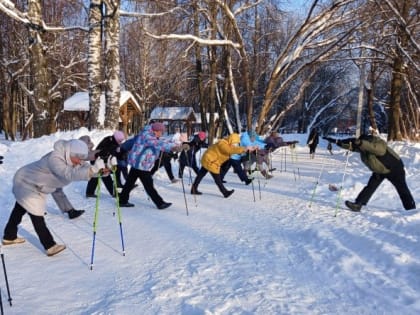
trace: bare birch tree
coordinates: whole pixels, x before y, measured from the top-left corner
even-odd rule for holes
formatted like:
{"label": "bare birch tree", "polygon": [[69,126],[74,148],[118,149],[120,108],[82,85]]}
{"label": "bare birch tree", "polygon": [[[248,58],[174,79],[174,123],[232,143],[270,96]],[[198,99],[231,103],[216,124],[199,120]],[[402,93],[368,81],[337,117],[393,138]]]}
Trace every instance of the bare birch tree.
{"label": "bare birch tree", "polygon": [[89,128],[95,129],[96,128],[103,127],[103,122],[99,121],[100,113],[100,101],[102,90],[103,77],[102,58],[102,13],[103,9],[102,4],[102,0],[91,0],[89,10],[89,42],[88,51],[89,49],[88,57],[89,89]]}
{"label": "bare birch tree", "polygon": [[316,14],[316,6],[319,1],[314,1],[305,21],[294,35],[290,39],[278,57],[275,64],[266,88],[264,100],[258,120],[258,132],[262,132],[269,112],[279,97],[290,85],[306,67],[327,60],[343,46],[351,35],[354,30],[355,9],[348,5],[353,1],[334,1],[331,5],[324,8]]}
{"label": "bare birch tree", "polygon": [[[105,68],[106,107],[105,114],[106,118],[105,127],[111,129],[117,129],[118,127],[120,102],[120,55],[119,57],[120,40],[119,36],[120,32],[120,0],[105,0],[105,56],[104,60]],[[122,129],[127,131],[127,126],[123,126]]]}

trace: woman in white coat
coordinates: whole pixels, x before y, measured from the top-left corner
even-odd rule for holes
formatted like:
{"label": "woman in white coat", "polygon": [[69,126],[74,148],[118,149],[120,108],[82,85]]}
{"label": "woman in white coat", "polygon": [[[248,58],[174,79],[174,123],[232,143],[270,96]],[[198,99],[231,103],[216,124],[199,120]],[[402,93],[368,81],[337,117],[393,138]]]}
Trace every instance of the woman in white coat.
{"label": "woman in white coat", "polygon": [[17,171],[13,180],[13,192],[16,198],[16,202],[5,228],[2,245],[11,245],[25,242],[25,239],[17,236],[18,226],[21,222],[22,218],[26,213],[30,216],[32,223],[41,243],[45,249],[48,256],[54,255],[65,249],[65,245],[56,244],[49,230],[46,225],[44,218],[46,207],[47,195],[50,194],[74,181],[88,180],[102,170],[108,171],[105,167],[103,160],[99,159],[92,165],[83,161],[88,159],[88,147],[84,141],[72,139],[74,140],[60,140],[55,143],[53,151],[47,154],[37,161],[24,166]]}

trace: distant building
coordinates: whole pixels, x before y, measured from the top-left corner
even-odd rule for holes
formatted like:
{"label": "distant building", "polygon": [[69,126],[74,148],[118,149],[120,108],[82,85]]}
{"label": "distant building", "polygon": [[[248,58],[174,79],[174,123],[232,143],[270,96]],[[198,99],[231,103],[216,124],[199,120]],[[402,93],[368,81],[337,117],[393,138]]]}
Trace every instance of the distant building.
{"label": "distant building", "polygon": [[[88,92],[78,92],[64,101],[63,109],[59,116],[59,129],[64,130],[71,130],[88,126],[89,110],[90,110],[89,103],[89,96]],[[143,111],[139,104],[134,97],[129,91],[121,91],[120,100],[119,120],[120,124],[119,128],[124,131],[127,135],[137,133],[141,127],[141,119]],[[105,118],[105,94],[101,94],[100,100],[99,121],[104,122]]]}
{"label": "distant building", "polygon": [[167,128],[167,132],[170,134],[176,133],[177,131],[186,133],[190,135],[194,133],[193,126],[196,122],[196,116],[192,107],[155,107],[152,111],[149,118],[149,122],[152,121],[157,122],[161,122],[165,124]]}

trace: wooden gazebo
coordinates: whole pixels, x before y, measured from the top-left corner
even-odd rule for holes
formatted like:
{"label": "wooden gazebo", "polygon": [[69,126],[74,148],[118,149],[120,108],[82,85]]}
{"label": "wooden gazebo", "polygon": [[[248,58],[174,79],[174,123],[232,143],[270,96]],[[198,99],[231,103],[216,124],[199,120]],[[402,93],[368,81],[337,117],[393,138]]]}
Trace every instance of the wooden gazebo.
{"label": "wooden gazebo", "polygon": [[[89,103],[89,97],[88,92],[77,92],[69,98],[64,101],[64,106],[59,118],[59,128],[63,130],[70,130],[82,127],[87,127],[88,123]],[[138,132],[140,128],[142,114],[143,112],[139,104],[130,91],[121,91],[120,100],[120,107],[119,111],[120,121],[120,129],[126,133],[127,135]],[[100,115],[104,116],[105,110],[105,95],[102,93],[100,100],[101,107],[100,110]],[[103,120],[103,116],[98,119]]]}

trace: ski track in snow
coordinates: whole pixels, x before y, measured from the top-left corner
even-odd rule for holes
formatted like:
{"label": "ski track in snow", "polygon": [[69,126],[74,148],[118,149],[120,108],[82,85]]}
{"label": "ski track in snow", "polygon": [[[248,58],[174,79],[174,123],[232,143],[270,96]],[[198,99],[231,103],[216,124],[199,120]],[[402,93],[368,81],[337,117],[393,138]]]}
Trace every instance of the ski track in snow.
{"label": "ski track in snow", "polygon": [[[100,197],[93,270],[90,270],[95,199],[84,199],[85,182],[74,183],[65,189],[71,201],[86,212],[81,218],[71,221],[61,214],[50,197],[48,204],[47,224],[58,242],[67,244],[67,250],[56,257],[46,259],[27,215],[18,233],[28,240],[25,244],[4,249],[14,304],[12,308],[7,306],[3,287],[2,294],[6,314],[282,314],[418,314],[420,310],[420,255],[418,251],[420,213],[402,211],[397,196],[394,204],[384,205],[395,210],[378,207],[382,186],[364,212],[353,213],[342,208],[343,199],[353,198],[362,187],[348,187],[348,174],[344,176],[344,189],[334,192],[327,190],[330,182],[340,188],[347,156],[343,154],[328,155],[324,150],[313,160],[309,160],[306,147],[285,154],[283,149],[273,154],[274,179],[266,180],[255,172],[253,185],[245,186],[231,170],[226,177],[228,189],[236,189],[230,199],[224,199],[208,174],[200,185],[201,196],[191,196],[188,170],[183,175],[189,213],[187,217],[181,182],[170,185],[162,167],[155,177],[155,185],[165,200],[174,203],[168,210],[157,211],[153,203],[146,197],[141,185],[133,190],[130,200],[137,207],[121,209],[126,256],[122,255],[120,231],[114,199],[103,189]],[[349,157],[348,168],[352,170],[351,176],[366,181],[369,173],[361,166],[358,156]],[[12,197],[1,215],[2,222],[6,222],[14,201]],[[60,292],[50,301],[51,292]]]}

